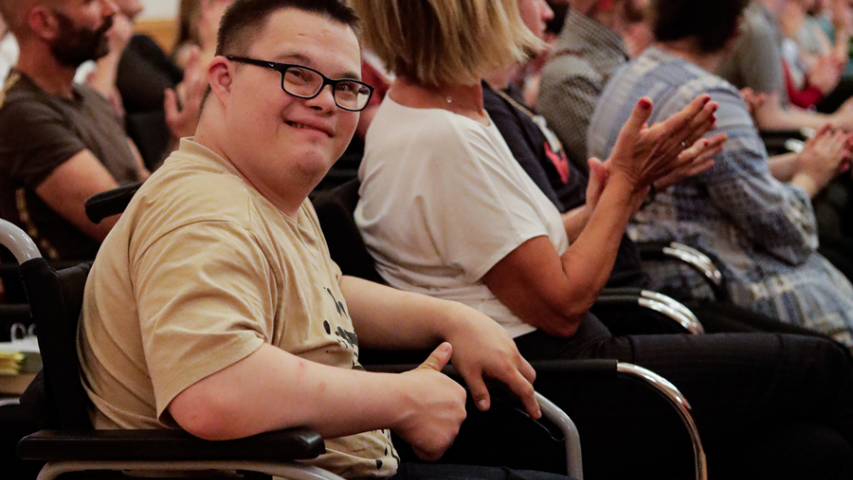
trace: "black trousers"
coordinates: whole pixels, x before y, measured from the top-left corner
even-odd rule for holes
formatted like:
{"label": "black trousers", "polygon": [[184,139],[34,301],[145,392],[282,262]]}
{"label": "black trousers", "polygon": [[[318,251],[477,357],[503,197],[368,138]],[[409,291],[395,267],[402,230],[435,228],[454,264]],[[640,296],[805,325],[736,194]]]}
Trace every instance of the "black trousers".
{"label": "black trousers", "polygon": [[[844,350],[832,342],[820,338],[783,334],[643,335],[616,337],[591,314],[574,337],[567,339],[551,337],[538,331],[515,339],[520,351],[529,360],[593,358],[611,358],[649,368],[674,383],[689,400],[707,453],[710,476],[714,479],[853,479],[853,369]],[[692,478],[692,449],[686,430],[673,409],[647,387],[627,381],[564,381],[558,378],[539,378],[534,387],[568,412],[580,429],[585,475],[588,480],[631,478]]]}
{"label": "black trousers", "polygon": [[[526,470],[514,470],[501,467],[487,467],[459,465],[424,464],[414,463],[402,463],[396,474],[385,480],[574,480],[564,475]],[[375,480],[375,477],[363,477],[353,480]]]}

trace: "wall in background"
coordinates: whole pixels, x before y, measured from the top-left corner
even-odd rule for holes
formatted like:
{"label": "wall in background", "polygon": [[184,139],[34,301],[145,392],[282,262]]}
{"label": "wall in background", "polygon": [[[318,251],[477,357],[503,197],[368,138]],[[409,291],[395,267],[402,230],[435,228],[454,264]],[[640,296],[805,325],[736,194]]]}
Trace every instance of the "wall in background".
{"label": "wall in background", "polygon": [[144,8],[140,15],[136,20],[136,31],[145,33],[154,38],[164,50],[169,51],[173,45],[176,32],[176,22],[179,10],[180,0],[141,0]]}
{"label": "wall in background", "polygon": [[145,10],[140,15],[139,20],[160,19],[167,19],[172,20],[176,18],[179,8],[180,0],[141,0]]}

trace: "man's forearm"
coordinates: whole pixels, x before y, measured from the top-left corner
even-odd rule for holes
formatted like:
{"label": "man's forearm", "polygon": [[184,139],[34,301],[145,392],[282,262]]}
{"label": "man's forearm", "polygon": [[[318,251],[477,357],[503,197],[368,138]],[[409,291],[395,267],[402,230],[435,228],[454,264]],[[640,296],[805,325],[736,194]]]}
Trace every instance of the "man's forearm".
{"label": "man's forearm", "polygon": [[446,334],[453,315],[463,305],[418,294],[403,291],[354,277],[344,276],[340,282],[340,287],[349,308],[349,313],[359,338],[359,345],[368,348],[404,350],[433,348],[446,339]]}
{"label": "man's forearm", "polygon": [[201,438],[220,440],[241,438],[264,432],[299,426],[309,426],[328,439],[381,428],[390,428],[407,409],[400,403],[405,393],[400,391],[399,376],[378,374],[327,366],[305,360],[266,343],[259,350],[237,363],[198,382],[185,390],[170,403],[169,412],[182,428]]}

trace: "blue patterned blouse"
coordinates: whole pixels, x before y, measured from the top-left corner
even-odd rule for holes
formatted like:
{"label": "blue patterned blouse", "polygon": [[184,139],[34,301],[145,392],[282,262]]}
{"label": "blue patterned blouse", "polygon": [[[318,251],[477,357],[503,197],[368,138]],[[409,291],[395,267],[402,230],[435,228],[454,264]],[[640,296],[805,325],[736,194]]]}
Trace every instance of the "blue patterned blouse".
{"label": "blue patterned blouse", "polygon": [[[693,64],[655,48],[651,48],[621,69],[609,82],[598,104],[588,132],[589,155],[605,159],[613,146],[620,128],[628,118],[635,102],[644,95],[653,100],[656,109],[650,123],[662,121],[680,110],[699,94],[706,93],[719,104],[716,132],[725,132],[729,137],[713,167],[658,194],[654,203],[639,212],[629,229],[630,236],[638,241],[677,241],[704,250],[722,267],[732,301],[765,315],[826,333],[849,346],[853,346],[853,288],[845,277],[815,251],[818,244],[815,220],[810,200],[804,191],[773,179],[768,166],[767,154],[743,100],[731,84]],[[702,289],[694,274],[673,262],[650,265],[649,272],[658,288],[669,291],[689,289],[698,295]]]}

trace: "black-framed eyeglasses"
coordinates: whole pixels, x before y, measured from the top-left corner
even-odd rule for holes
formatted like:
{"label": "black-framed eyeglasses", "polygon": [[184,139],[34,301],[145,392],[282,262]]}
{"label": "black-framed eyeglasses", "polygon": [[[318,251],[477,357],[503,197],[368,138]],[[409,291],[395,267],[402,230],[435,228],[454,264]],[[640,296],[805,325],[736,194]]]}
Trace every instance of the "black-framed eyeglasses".
{"label": "black-framed eyeglasses", "polygon": [[374,91],[373,87],[365,83],[351,79],[331,79],[314,69],[302,65],[282,63],[229,55],[225,57],[232,61],[263,67],[278,71],[281,75],[281,87],[284,92],[295,97],[305,99],[311,99],[316,97],[326,85],[331,85],[334,99],[337,106],[348,111],[361,111],[366,107]]}

